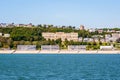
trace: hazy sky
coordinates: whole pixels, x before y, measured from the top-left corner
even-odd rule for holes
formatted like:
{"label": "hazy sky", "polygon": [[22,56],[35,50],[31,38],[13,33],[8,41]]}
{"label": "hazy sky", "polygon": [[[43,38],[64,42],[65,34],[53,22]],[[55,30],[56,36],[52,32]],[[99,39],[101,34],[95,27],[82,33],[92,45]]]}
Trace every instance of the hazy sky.
{"label": "hazy sky", "polygon": [[92,28],[108,27],[120,27],[120,0],[0,0],[0,23],[4,22],[7,23],[13,23],[11,22],[18,23],[25,23],[42,24],[46,24],[63,25],[70,25],[80,27],[78,26],[82,24],[84,25],[88,28]]}

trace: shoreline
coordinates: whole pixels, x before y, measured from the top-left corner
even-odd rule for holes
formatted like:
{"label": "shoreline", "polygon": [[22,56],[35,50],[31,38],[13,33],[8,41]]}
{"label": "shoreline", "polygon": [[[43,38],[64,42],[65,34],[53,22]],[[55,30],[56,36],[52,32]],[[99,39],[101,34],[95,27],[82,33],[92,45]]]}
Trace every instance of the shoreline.
{"label": "shoreline", "polygon": [[86,51],[75,51],[63,50],[51,51],[47,51],[43,50],[45,51],[41,50],[28,51],[24,51],[12,50],[0,50],[0,54],[120,54],[120,50],[116,50],[106,51],[97,50],[99,51],[95,50],[88,51],[84,50]]}

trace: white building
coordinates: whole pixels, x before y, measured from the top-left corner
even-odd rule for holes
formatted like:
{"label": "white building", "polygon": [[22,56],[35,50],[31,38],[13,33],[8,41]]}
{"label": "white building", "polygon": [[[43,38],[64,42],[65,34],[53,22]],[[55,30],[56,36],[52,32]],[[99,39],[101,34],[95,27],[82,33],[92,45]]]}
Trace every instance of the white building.
{"label": "white building", "polygon": [[98,38],[94,38],[94,42],[99,42],[99,39]]}
{"label": "white building", "polygon": [[120,33],[120,31],[116,31],[116,33]]}
{"label": "white building", "polygon": [[93,38],[85,38],[84,37],[83,42],[93,42],[94,41]]}
{"label": "white building", "polygon": [[84,37],[83,42],[88,42],[89,40],[89,38],[85,38]]}
{"label": "white building", "polygon": [[77,51],[86,50],[86,46],[84,45],[68,45],[68,50],[73,50]]}
{"label": "white building", "polygon": [[93,42],[95,40],[93,38],[89,38],[89,42]]}
{"label": "white building", "polygon": [[106,34],[105,37],[105,42],[111,42],[112,40],[112,36],[110,34]]}
{"label": "white building", "polygon": [[61,38],[61,39],[63,42],[66,38],[69,42],[70,40],[77,41],[78,41],[78,33],[73,33],[75,32],[70,33],[58,32],[54,33],[48,32],[43,32],[42,35],[46,40],[50,39],[51,40],[55,40]]}
{"label": "white building", "polygon": [[78,40],[80,42],[82,42],[83,38],[81,37],[79,37]]}
{"label": "white building", "polygon": [[7,27],[9,25],[5,23],[0,23],[0,27]]}
{"label": "white building", "polygon": [[104,40],[106,39],[102,38],[100,40],[102,43],[106,41]]}
{"label": "white building", "polygon": [[120,39],[120,34],[118,33],[113,33],[112,36],[112,41],[115,42],[119,37]]}
{"label": "white building", "polygon": [[4,34],[3,38],[4,37],[10,37],[10,34]]}
{"label": "white building", "polygon": [[31,51],[36,50],[36,45],[17,45],[17,50],[24,51]]}
{"label": "white building", "polygon": [[85,30],[85,29],[84,25],[80,25],[80,30]]}
{"label": "white building", "polygon": [[2,33],[0,33],[0,36],[2,36]]}
{"label": "white building", "polygon": [[93,35],[92,38],[100,38],[98,37],[103,38],[103,35]]}
{"label": "white building", "polygon": [[89,32],[95,32],[96,30],[91,28],[90,30],[89,28]]}
{"label": "white building", "polygon": [[115,48],[112,46],[100,46],[100,50],[113,50]]}
{"label": "white building", "polygon": [[106,38],[110,38],[113,37],[109,34],[106,34],[105,37]]}
{"label": "white building", "polygon": [[45,50],[49,51],[60,50],[59,45],[41,45],[41,50]]}

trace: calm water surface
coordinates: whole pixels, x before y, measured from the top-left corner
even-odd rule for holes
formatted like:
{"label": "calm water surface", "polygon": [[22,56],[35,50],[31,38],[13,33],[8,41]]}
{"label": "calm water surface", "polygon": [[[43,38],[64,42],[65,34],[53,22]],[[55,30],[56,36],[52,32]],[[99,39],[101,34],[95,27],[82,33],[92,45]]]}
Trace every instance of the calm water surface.
{"label": "calm water surface", "polygon": [[0,54],[0,80],[120,80],[120,55],[37,55],[13,54],[8,54],[6,55]]}

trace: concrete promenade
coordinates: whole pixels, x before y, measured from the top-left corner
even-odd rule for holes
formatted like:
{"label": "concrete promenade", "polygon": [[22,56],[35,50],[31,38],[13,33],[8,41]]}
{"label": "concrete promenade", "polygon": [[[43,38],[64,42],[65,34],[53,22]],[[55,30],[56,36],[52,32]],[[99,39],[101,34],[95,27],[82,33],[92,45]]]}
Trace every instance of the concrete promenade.
{"label": "concrete promenade", "polygon": [[41,50],[43,51],[39,50],[25,51],[9,50],[0,50],[0,54],[120,54],[120,50],[116,50],[106,51],[97,50],[99,51],[95,50],[87,51],[86,50],[82,51],[78,51],[66,50],[59,50],[53,51],[49,51],[45,50],[47,51],[43,50],[45,51]]}

